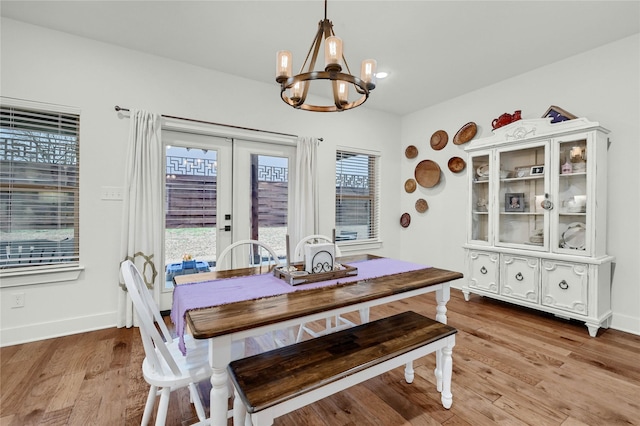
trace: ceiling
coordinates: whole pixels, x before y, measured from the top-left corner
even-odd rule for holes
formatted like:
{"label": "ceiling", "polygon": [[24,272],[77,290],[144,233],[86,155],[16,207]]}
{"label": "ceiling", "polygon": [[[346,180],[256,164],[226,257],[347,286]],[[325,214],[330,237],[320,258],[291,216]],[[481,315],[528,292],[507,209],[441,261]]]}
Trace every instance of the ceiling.
{"label": "ceiling", "polygon": [[[335,34],[343,39],[345,56],[353,73],[358,75],[361,59],[376,58],[379,70],[389,72],[389,77],[379,81],[365,107],[402,115],[431,106],[466,93],[640,32],[640,1],[398,1],[361,1],[330,0],[326,17],[333,22]],[[277,50],[289,50],[293,52],[294,72],[300,68],[313,40],[319,21],[324,18],[324,6],[322,0],[272,1],[267,0],[249,1],[15,1],[1,0],[0,8],[2,16],[239,76],[274,85],[274,96],[280,95],[275,79],[275,58]]]}

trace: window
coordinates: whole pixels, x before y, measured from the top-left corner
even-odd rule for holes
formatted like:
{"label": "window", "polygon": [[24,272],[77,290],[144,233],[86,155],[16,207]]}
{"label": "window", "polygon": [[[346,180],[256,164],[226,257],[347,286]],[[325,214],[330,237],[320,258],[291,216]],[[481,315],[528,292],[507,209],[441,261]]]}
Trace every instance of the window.
{"label": "window", "polygon": [[0,270],[6,271],[50,269],[57,266],[79,266],[79,115],[74,113],[46,111],[37,108],[8,106],[4,101],[0,106]]}
{"label": "window", "polygon": [[336,241],[363,240],[378,240],[379,195],[378,168],[378,156],[367,154],[338,150],[336,154]]}

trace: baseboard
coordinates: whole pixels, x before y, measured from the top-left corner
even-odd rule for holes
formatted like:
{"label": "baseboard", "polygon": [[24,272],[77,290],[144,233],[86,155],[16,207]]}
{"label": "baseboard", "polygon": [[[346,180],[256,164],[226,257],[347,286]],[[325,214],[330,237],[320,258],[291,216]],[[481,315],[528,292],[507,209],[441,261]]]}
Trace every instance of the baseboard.
{"label": "baseboard", "polygon": [[97,330],[108,328],[116,326],[116,312],[109,312],[96,315],[72,318],[54,322],[47,322],[12,328],[0,329],[0,347],[8,346],[59,337]]}
{"label": "baseboard", "polygon": [[[609,326],[609,328],[624,332],[625,332],[640,336],[640,318],[627,315],[619,314],[613,312]],[[451,289],[461,290],[461,286],[456,285],[452,284]],[[460,280],[456,282],[461,282]]]}
{"label": "baseboard", "polygon": [[617,314],[614,312],[612,315],[611,321],[610,328],[613,329],[633,334],[640,336],[640,318],[627,315]]}

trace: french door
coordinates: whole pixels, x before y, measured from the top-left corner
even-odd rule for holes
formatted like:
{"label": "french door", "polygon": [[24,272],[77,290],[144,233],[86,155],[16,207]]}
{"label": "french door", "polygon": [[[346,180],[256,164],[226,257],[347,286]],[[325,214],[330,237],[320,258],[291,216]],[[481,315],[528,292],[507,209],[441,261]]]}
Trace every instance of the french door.
{"label": "french door", "polygon": [[254,141],[171,131],[163,131],[166,164],[164,213],[165,221],[165,271],[165,285],[160,293],[160,306],[162,310],[170,310],[172,302],[173,277],[177,274],[199,272],[215,268],[217,254],[233,242],[244,239],[258,239],[272,246],[280,256],[284,257],[286,253],[285,243],[290,209],[289,197],[292,192],[289,188],[289,175],[293,174],[295,147]]}

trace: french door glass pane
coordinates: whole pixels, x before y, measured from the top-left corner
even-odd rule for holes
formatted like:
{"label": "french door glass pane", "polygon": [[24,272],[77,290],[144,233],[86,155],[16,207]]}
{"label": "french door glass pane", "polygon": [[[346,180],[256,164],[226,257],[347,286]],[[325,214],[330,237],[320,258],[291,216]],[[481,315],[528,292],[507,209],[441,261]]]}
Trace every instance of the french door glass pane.
{"label": "french door glass pane", "polygon": [[205,270],[214,265],[216,256],[217,168],[217,151],[182,147],[167,147],[166,156],[165,217],[165,242],[166,278],[168,288],[173,288],[172,279],[175,274]]}
{"label": "french door glass pane", "polygon": [[271,246],[281,259],[286,256],[286,239],[288,215],[288,187],[289,169],[288,158],[255,154],[251,154],[251,239],[259,240]]}

